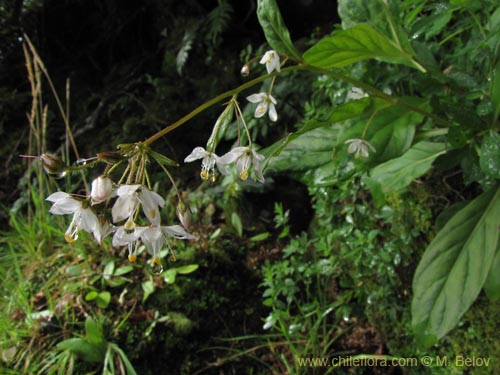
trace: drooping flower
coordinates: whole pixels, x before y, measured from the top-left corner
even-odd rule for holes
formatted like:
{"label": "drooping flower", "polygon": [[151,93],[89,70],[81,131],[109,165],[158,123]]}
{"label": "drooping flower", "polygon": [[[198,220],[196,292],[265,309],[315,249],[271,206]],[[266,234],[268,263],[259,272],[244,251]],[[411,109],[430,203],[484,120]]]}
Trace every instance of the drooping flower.
{"label": "drooping flower", "polygon": [[262,172],[263,167],[261,163],[265,158],[263,155],[259,154],[249,147],[236,147],[226,154],[220,158],[223,164],[227,164],[236,163],[237,170],[240,177],[244,182],[248,178],[249,174],[249,170],[252,166],[254,173],[254,179],[260,182],[264,183],[264,178]]}
{"label": "drooping flower", "polygon": [[260,61],[260,64],[265,64],[267,72],[270,73],[274,71],[280,72],[280,58],[278,54],[273,50],[268,50],[263,56]]}
{"label": "drooping flower", "polygon": [[100,176],[93,180],[91,187],[91,192],[90,197],[91,195],[92,204],[97,204],[105,201],[112,197],[113,191],[113,182],[109,177],[105,176]]}
{"label": "drooping flower", "polygon": [[152,225],[159,225],[161,217],[160,216],[159,208],[164,206],[165,201],[159,194],[155,192],[142,187],[142,188],[138,195],[138,198],[142,205],[143,211],[146,216]]}
{"label": "drooping flower", "polygon": [[133,217],[138,207],[139,200],[138,199],[137,191],[142,185],[122,185],[117,189],[116,194],[118,197],[113,206],[112,211],[112,218],[114,223],[117,223],[126,219],[127,219],[127,223],[125,225],[128,229],[132,229],[133,225]]}
{"label": "drooping flower", "polygon": [[72,220],[65,234],[65,238],[67,242],[72,243],[78,239],[78,232],[82,230],[93,234],[95,238],[99,243],[103,237],[103,230],[95,213],[89,208],[84,205],[85,201],[79,200],[67,193],[63,192],[55,192],[45,199],[53,203],[53,204],[49,211],[52,214],[60,215],[73,214]]}
{"label": "drooping flower", "polygon": [[202,169],[200,174],[201,178],[207,180],[211,178],[213,182],[215,179],[215,164],[222,175],[227,175],[227,172],[224,166],[220,161],[220,157],[214,153],[206,150],[202,147],[197,147],[193,149],[190,155],[185,158],[184,162],[191,162],[202,158]]}
{"label": "drooping flower", "polygon": [[350,139],[346,141],[345,140],[345,144],[349,144],[348,151],[349,154],[354,154],[354,157],[357,158],[361,157],[366,158],[369,156],[369,150],[373,151],[371,152],[376,152],[375,148],[368,142],[362,139]]}
{"label": "drooping flower", "polygon": [[253,94],[246,98],[249,102],[254,103],[259,103],[256,109],[254,116],[257,118],[264,116],[266,112],[269,112],[269,117],[273,122],[277,121],[277,117],[278,118],[275,106],[277,103],[276,99],[270,94],[263,92],[259,93]]}
{"label": "drooping flower", "polygon": [[164,206],[165,202],[163,198],[158,194],[141,185],[122,185],[117,189],[116,194],[118,197],[112,209],[113,222],[117,223],[126,219],[127,221],[125,224],[126,229],[132,229],[134,222],[134,217],[140,202],[142,205],[143,211],[150,222],[154,225],[159,225],[160,219],[159,208]]}
{"label": "drooping flower", "polygon": [[112,243],[114,247],[127,246],[128,248],[128,260],[133,264],[137,259],[137,250],[139,246],[140,242],[140,237],[144,228],[145,227],[135,227],[131,230],[125,228],[125,226],[120,226],[116,228],[115,233],[113,237]]}

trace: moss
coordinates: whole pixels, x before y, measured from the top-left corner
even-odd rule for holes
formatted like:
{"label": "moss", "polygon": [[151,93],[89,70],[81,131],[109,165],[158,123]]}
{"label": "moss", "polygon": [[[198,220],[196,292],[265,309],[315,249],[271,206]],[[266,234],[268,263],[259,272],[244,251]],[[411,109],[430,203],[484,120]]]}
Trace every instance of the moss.
{"label": "moss", "polygon": [[462,356],[465,358],[484,358],[489,361],[489,366],[476,366],[465,369],[466,374],[476,375],[497,374],[500,363],[500,342],[498,339],[498,333],[500,330],[500,322],[497,317],[500,316],[500,302],[490,302],[485,296],[481,296],[464,316],[463,323],[452,332],[449,337],[449,341],[456,356]]}

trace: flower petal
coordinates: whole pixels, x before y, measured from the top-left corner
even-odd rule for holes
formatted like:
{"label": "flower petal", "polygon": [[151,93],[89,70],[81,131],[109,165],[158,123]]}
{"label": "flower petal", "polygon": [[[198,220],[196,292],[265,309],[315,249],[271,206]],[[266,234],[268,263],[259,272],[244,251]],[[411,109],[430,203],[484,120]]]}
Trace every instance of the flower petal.
{"label": "flower petal", "polygon": [[187,156],[184,160],[184,162],[191,162],[205,157],[207,152],[203,147],[195,147],[191,153],[191,154]]}
{"label": "flower petal", "polygon": [[122,185],[117,189],[116,193],[119,197],[122,196],[131,195],[137,191],[137,190],[142,186],[137,184],[135,185]]}
{"label": "flower petal", "polygon": [[245,98],[250,102],[253,103],[258,103],[264,100],[265,99],[267,94],[265,93],[255,93]]}
{"label": "flower petal", "polygon": [[236,147],[221,157],[220,156],[219,163],[226,165],[232,163],[236,160],[244,153],[247,148],[248,147]]}
{"label": "flower petal", "polygon": [[165,234],[166,235],[170,235],[176,238],[183,239],[196,239],[196,237],[185,231],[185,230],[182,226],[178,225],[173,225],[171,226],[166,226],[162,227],[162,229]]}
{"label": "flower petal", "polygon": [[278,117],[277,114],[275,106],[273,103],[270,103],[269,106],[269,119],[270,117],[271,121],[276,122]]}

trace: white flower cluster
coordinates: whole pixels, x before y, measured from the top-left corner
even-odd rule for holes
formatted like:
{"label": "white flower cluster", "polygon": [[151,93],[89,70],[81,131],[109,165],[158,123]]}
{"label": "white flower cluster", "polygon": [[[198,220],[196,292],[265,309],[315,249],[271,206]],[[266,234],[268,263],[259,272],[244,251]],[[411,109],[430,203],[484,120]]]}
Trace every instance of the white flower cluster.
{"label": "white flower cluster", "polygon": [[197,147],[183,160],[186,162],[191,162],[202,158],[202,170],[200,174],[203,179],[207,180],[211,176],[212,180],[215,181],[215,164],[222,175],[227,175],[227,171],[225,166],[230,164],[235,163],[240,178],[244,181],[248,178],[251,168],[253,169],[255,180],[264,183],[264,178],[262,172],[262,166],[261,162],[264,160],[264,156],[256,152],[250,147],[236,147],[221,157],[217,156],[215,153],[207,151],[202,147]]}
{"label": "white flower cluster", "polygon": [[[93,181],[90,196],[81,199],[64,192],[57,192],[50,195],[47,200],[53,203],[49,212],[58,215],[73,214],[72,220],[65,234],[65,238],[69,242],[77,241],[80,229],[93,234],[98,244],[108,235],[113,234],[112,242],[114,247],[128,246],[128,258],[130,262],[135,262],[137,258],[137,249],[142,242],[153,257],[152,265],[161,265],[160,252],[166,243],[168,247],[168,237],[183,239],[196,239],[180,225],[162,226],[161,221],[160,208],[165,205],[165,200],[158,194],[141,185],[120,185],[116,188],[110,178],[105,176],[100,176]],[[106,208],[109,201],[116,198],[111,210],[112,225],[109,220],[104,207],[97,211],[95,206],[105,202]],[[141,207],[148,224],[143,226],[137,224],[138,214]]]}
{"label": "white flower cluster", "polygon": [[[185,158],[184,162],[192,162],[196,160],[202,159],[202,169],[200,175],[204,180],[210,180],[215,181],[215,165],[222,175],[228,175],[226,166],[235,163],[239,177],[244,181],[250,176],[251,172],[254,180],[264,183],[263,168],[262,161],[266,158],[255,151],[251,145],[244,147],[240,146],[236,147],[221,157],[220,157],[213,152],[202,147],[195,147],[191,153]],[[276,109],[277,101],[271,94],[273,83],[268,92],[255,93],[245,98],[252,103],[258,103],[254,116],[256,118],[262,118],[267,112],[272,122],[277,121],[278,117]],[[280,58],[277,52],[271,50],[266,52],[260,60],[260,64],[265,64],[268,75],[274,71],[280,72]],[[246,63],[242,70],[243,75],[248,75],[249,71],[249,67]]]}

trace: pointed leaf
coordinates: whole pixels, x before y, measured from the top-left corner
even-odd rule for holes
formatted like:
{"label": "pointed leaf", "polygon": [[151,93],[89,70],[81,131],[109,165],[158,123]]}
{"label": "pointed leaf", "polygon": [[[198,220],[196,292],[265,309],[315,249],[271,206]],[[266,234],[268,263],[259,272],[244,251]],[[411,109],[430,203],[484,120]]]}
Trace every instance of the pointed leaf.
{"label": "pointed leaf", "polygon": [[276,0],[258,0],[257,11],[257,16],[260,24],[264,32],[266,39],[271,47],[278,52],[287,54],[297,59],[301,60],[301,56],[292,43],[289,32],[284,22],[276,2]]}
{"label": "pointed leaf", "polygon": [[411,54],[402,50],[390,40],[375,29],[368,25],[364,24],[359,24],[349,29],[340,31],[331,36],[324,38],[304,53],[304,58],[307,63],[314,66],[327,69],[332,68],[338,68],[368,59],[377,59],[385,62],[401,64],[416,68],[418,67],[413,60]]}
{"label": "pointed leaf", "polygon": [[212,131],[212,133],[207,143],[207,150],[213,152],[216,148],[217,145],[224,136],[227,129],[232,122],[234,110],[234,105],[232,101],[218,117],[215,125]]}
{"label": "pointed leaf", "polygon": [[58,344],[57,348],[64,350],[68,350],[74,353],[80,358],[85,361],[90,362],[96,362],[98,363],[103,361],[106,350],[106,346],[103,344],[99,344],[88,342],[87,340],[80,338],[72,338],[63,341]]}
{"label": "pointed leaf", "polygon": [[500,189],[494,188],[476,198],[451,218],[427,248],[415,272],[413,283],[414,294],[412,304],[412,323],[418,340],[429,343],[428,338],[441,338],[454,328],[460,319],[477,297],[485,282],[498,245],[500,218]]}
{"label": "pointed leaf", "polygon": [[89,316],[86,320],[85,323],[85,329],[86,337],[89,342],[98,344],[103,342],[104,340],[104,336],[103,332],[102,325],[98,320],[94,319]]}
{"label": "pointed leaf", "polygon": [[197,264],[191,264],[183,266],[179,267],[176,267],[175,269],[178,274],[187,274],[191,273],[195,271],[199,268],[199,265]]}
{"label": "pointed leaf", "polygon": [[389,161],[379,165],[372,170],[371,177],[382,185],[384,192],[392,191],[398,191],[403,189],[407,186],[415,179],[422,176],[430,169],[433,162],[438,156],[446,153],[446,147],[444,143],[421,142],[416,144],[400,157]]}

